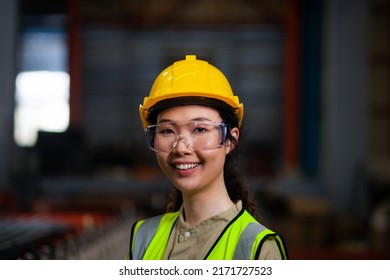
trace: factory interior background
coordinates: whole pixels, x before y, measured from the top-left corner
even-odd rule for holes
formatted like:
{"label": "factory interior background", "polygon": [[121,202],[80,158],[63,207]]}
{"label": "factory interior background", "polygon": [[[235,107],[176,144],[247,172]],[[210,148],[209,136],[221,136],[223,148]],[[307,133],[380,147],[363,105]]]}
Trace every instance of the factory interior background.
{"label": "factory interior background", "polygon": [[224,0],[82,0],[2,0],[0,6],[0,259],[123,259],[128,251],[131,226],[136,219],[162,213],[167,193],[171,187],[156,165],[154,153],[147,148],[138,112],[139,105],[148,94],[155,78],[166,66],[190,53],[208,61],[223,71],[245,106],[240,166],[258,201],[264,224],[284,236],[291,259],[390,259],[390,3],[385,0]]}

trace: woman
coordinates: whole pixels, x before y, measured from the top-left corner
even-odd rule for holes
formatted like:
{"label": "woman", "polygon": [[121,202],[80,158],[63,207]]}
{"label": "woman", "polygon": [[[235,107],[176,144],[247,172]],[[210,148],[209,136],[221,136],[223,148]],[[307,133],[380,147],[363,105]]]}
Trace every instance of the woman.
{"label": "woman", "polygon": [[166,214],[137,222],[133,226],[131,235],[129,259],[288,259],[282,238],[259,223],[255,218],[255,204],[247,187],[241,181],[235,165],[234,156],[238,143],[243,115],[243,106],[238,97],[234,96],[228,81],[219,70],[205,61],[197,60],[195,55],[188,55],[185,60],[178,61],[163,71],[156,79],[149,95],[140,106],[140,115],[151,149],[155,151],[158,164],[174,187],[168,199]]}

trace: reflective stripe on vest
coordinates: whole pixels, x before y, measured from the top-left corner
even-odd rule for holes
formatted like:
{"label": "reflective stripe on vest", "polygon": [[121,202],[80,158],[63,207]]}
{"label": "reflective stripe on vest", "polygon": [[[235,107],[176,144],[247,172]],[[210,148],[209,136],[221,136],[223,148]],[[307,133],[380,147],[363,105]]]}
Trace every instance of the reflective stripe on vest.
{"label": "reflective stripe on vest", "polygon": [[253,252],[252,248],[257,236],[266,229],[262,224],[256,223],[253,222],[248,224],[242,233],[241,232],[240,238],[235,249],[233,260],[250,260],[252,257],[252,252]]}
{"label": "reflective stripe on vest", "polygon": [[[133,231],[132,237],[130,241],[131,246],[130,255],[131,259],[135,260],[148,259],[152,260],[155,259],[162,259],[167,245],[170,234],[176,221],[179,216],[179,212],[175,212],[173,213],[169,213],[144,220],[137,222]],[[156,233],[159,233],[158,238],[154,238],[156,235]]]}
{"label": "reflective stripe on vest", "polygon": [[[248,212],[243,210],[237,216],[228,226],[226,226],[223,232],[214,244],[205,258],[218,260],[227,259],[254,259],[258,257],[259,250],[258,249],[267,236],[274,236],[280,249],[283,259],[287,258],[284,247],[283,242],[280,237],[273,232],[257,222]],[[175,223],[179,216],[179,212],[173,212],[140,221],[135,225],[130,242],[131,246],[130,255],[131,259],[151,259],[149,260],[163,259],[167,244]]]}

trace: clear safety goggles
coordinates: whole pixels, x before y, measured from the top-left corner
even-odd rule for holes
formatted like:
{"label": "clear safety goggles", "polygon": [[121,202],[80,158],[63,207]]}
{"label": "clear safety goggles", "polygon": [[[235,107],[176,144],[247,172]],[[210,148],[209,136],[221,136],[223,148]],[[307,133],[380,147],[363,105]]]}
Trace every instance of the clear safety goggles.
{"label": "clear safety goggles", "polygon": [[216,149],[221,147],[225,144],[228,132],[228,125],[222,122],[198,121],[189,121],[185,122],[163,122],[155,125],[151,125],[146,128],[146,134],[149,146],[149,148],[156,152],[169,153],[182,141],[186,146],[194,151],[203,151]]}

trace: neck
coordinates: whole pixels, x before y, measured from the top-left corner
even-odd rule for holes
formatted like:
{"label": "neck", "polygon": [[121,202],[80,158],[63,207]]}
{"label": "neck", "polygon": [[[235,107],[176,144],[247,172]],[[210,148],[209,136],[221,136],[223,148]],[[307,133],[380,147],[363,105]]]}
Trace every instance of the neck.
{"label": "neck", "polygon": [[195,225],[226,210],[233,206],[235,204],[231,201],[225,187],[223,190],[225,191],[219,191],[217,194],[213,195],[209,193],[203,193],[195,195],[187,195],[183,194],[183,204],[185,215],[185,219],[187,224],[191,226]]}

